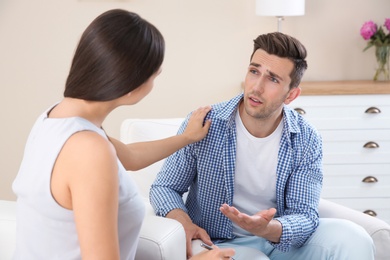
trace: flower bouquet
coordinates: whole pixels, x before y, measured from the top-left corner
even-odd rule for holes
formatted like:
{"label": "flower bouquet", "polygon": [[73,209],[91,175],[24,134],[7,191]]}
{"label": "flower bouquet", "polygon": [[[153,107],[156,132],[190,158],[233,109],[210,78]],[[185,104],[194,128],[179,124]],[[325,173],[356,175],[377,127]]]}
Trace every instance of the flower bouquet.
{"label": "flower bouquet", "polygon": [[[360,30],[360,33],[363,38],[368,41],[367,46],[362,50],[364,51],[374,46],[375,46],[375,50],[376,58],[378,66],[373,79],[376,81],[381,79],[386,80],[390,80],[389,67],[390,45],[390,18],[386,18],[382,28],[382,26],[378,26],[377,24],[372,21],[368,21],[364,23]],[[383,26],[388,30],[386,34]]]}

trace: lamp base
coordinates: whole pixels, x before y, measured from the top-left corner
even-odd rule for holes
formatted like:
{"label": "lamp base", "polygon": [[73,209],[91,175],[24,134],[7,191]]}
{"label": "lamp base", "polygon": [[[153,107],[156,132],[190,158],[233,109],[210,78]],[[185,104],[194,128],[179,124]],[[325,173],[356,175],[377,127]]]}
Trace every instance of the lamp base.
{"label": "lamp base", "polygon": [[277,31],[280,32],[281,32],[282,21],[284,20],[284,16],[276,16],[278,21],[277,22]]}

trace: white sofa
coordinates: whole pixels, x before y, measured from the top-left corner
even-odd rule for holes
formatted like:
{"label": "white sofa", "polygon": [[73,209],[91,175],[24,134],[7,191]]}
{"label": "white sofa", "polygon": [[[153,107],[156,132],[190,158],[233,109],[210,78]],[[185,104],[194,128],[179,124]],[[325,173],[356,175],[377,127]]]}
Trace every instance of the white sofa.
{"label": "white sofa", "polygon": [[[390,260],[390,225],[379,219],[324,199],[321,199],[319,207],[320,218],[339,218],[351,220],[365,228],[374,241],[376,248],[375,260]],[[185,119],[181,118],[171,118],[169,119],[128,119],[123,122],[121,128],[121,141],[127,143],[159,139],[176,134],[181,122]],[[155,216],[147,198],[149,197],[149,188],[161,166],[163,162],[163,160],[142,170],[135,172],[130,172],[136,181],[140,189],[141,194],[145,197],[145,201],[148,208],[148,214]],[[179,254],[175,254],[174,257],[165,257],[162,255],[158,258],[148,258],[148,256],[143,257],[137,253],[137,259],[141,260],[150,259],[165,259],[182,260],[186,259],[183,251],[179,252],[179,249],[185,248],[185,238],[184,235],[176,241],[171,248],[162,246],[160,252],[172,252],[177,249]],[[144,238],[141,232],[141,238],[139,248],[149,247],[145,242],[150,243],[150,237]],[[152,229],[147,227],[148,223],[144,223],[142,232]],[[198,243],[195,240],[192,245],[199,251]],[[167,233],[166,239],[173,239],[171,234]],[[156,234],[162,231],[156,230]]]}
{"label": "white sofa", "polygon": [[[129,172],[138,184],[140,193],[144,196],[147,209],[145,219],[141,230],[140,241],[136,257],[137,260],[186,260],[185,239],[184,228],[176,221],[155,216],[148,200],[149,188],[163,162],[163,160],[142,170],[135,172]],[[390,260],[390,225],[381,220],[332,202],[322,199],[319,206],[320,216],[324,218],[341,218],[348,219],[364,227],[373,239],[376,247],[376,260]],[[173,118],[171,119],[129,119],[124,121],[121,127],[121,140],[126,143],[151,140],[163,138],[175,134],[183,118]],[[11,259],[14,248],[16,222],[15,221],[15,202],[11,201],[0,201],[0,260],[6,260]],[[192,245],[199,251],[198,241],[194,241]]]}

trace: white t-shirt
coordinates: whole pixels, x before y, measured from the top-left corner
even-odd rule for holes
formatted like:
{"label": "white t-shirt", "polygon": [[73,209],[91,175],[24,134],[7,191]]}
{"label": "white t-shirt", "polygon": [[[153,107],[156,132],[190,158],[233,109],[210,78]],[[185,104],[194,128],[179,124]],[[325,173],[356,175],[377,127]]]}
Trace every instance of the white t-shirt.
{"label": "white t-shirt", "polygon": [[[233,205],[240,211],[249,215],[252,215],[262,210],[268,209],[272,207],[276,207],[276,174],[279,150],[283,127],[282,120],[274,132],[270,135],[264,138],[257,138],[250,134],[245,127],[241,119],[238,110],[235,119],[236,125],[237,139],[236,160]],[[252,235],[244,230],[237,225],[233,223],[233,231],[235,235],[241,236]]]}
{"label": "white t-shirt", "polygon": [[[79,131],[94,131],[107,138],[104,131],[85,119],[77,117],[67,118],[47,118],[47,110],[37,120],[29,136],[26,146],[22,163],[18,174],[13,184],[13,190],[17,197],[17,225],[15,259],[21,260],[30,259],[38,260],[49,259],[81,259],[79,242],[73,212],[60,206],[52,197],[50,185],[51,173],[57,157],[67,139],[73,134]],[[140,230],[145,211],[143,200],[138,194],[137,187],[118,159],[119,195],[118,231],[121,259],[126,260],[134,259],[138,243]]]}

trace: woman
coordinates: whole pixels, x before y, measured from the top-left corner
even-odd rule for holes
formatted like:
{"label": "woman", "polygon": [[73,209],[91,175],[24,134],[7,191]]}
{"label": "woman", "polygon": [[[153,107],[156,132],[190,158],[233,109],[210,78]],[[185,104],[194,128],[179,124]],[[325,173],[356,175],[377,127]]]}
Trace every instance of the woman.
{"label": "woman", "polygon": [[[211,122],[201,123],[211,107],[199,108],[193,115],[185,132],[181,135],[153,142],[125,145],[107,136],[102,127],[104,119],[116,108],[123,105],[134,105],[149,93],[153,87],[153,82],[160,72],[164,54],[164,39],[156,28],[136,14],[122,10],[111,10],[97,17],[87,28],[81,38],[75,53],[65,87],[64,99],[51,107],[38,118],[31,132],[26,145],[24,157],[18,175],[13,184],[13,189],[17,197],[17,238],[15,259],[134,259],[142,220],[144,216],[144,205],[130,176],[126,173],[126,169],[136,170],[147,166],[165,157],[188,144],[202,139],[207,133]],[[216,248],[198,255],[193,259],[221,259],[232,255],[232,250],[222,250]],[[119,160],[126,154],[127,161],[124,166]]]}

